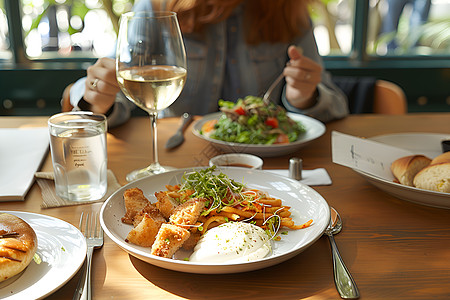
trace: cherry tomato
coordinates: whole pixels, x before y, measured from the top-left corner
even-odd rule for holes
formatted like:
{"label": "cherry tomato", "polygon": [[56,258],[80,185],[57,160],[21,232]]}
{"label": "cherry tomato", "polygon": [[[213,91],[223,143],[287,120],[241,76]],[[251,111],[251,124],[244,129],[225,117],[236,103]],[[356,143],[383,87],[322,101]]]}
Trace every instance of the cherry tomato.
{"label": "cherry tomato", "polygon": [[245,111],[243,107],[241,106],[239,106],[235,108],[234,111],[239,115],[245,115]]}
{"label": "cherry tomato", "polygon": [[278,121],[277,119],[273,117],[270,117],[266,119],[265,124],[272,127],[273,128],[278,128]]}

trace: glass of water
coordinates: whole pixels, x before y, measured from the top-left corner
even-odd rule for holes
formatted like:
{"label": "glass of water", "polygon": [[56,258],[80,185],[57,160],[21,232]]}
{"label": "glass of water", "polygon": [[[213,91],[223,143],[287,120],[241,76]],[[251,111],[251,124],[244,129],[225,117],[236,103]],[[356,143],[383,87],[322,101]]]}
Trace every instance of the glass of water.
{"label": "glass of water", "polygon": [[56,194],[60,197],[67,200],[81,202],[101,199],[105,195],[107,188],[107,148],[106,141],[107,121],[104,115],[80,111],[82,112],[70,112],[57,114],[49,118],[48,123],[50,135],[50,146],[54,172]]}

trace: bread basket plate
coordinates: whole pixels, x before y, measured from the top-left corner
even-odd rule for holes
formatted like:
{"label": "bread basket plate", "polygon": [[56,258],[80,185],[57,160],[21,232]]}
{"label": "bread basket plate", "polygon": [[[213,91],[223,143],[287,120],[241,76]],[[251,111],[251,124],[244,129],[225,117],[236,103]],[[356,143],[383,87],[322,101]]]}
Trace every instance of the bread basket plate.
{"label": "bread basket plate", "polygon": [[[353,170],[361,175],[372,184],[378,188],[391,195],[400,199],[420,204],[434,207],[450,209],[450,194],[441,192],[430,191],[407,186],[382,178],[355,169]],[[392,146],[408,150],[415,154],[421,154],[433,158],[441,154],[442,152],[441,142],[450,138],[450,134],[428,133],[399,133],[397,134],[390,134],[371,137],[369,139]]]}
{"label": "bread basket plate", "polygon": [[313,118],[304,115],[292,113],[286,113],[293,120],[301,123],[306,127],[306,132],[300,136],[297,141],[287,144],[264,145],[254,144],[248,144],[227,142],[210,138],[201,134],[201,128],[206,122],[214,119],[218,120],[222,114],[221,112],[205,115],[203,118],[195,122],[193,129],[193,133],[198,137],[211,143],[225,153],[247,153],[263,157],[273,157],[285,155],[295,152],[307,145],[324,134],[326,130],[325,124]]}
{"label": "bread basket plate", "polygon": [[87,248],[85,239],[81,232],[74,226],[62,220],[48,216],[33,213],[13,211],[2,211],[16,216],[27,222],[33,229],[37,235],[38,245],[37,253],[42,261],[39,265],[33,260],[23,272],[1,283],[0,295],[0,299],[6,299],[11,300],[16,299],[20,300],[25,299],[42,299],[49,295],[67,283],[77,272],[85,260]]}
{"label": "bread basket plate", "polygon": [[313,224],[305,229],[291,230],[283,228],[282,231],[287,231],[288,235],[282,235],[281,241],[273,242],[272,247],[273,251],[264,258],[251,262],[227,264],[211,263],[193,263],[183,259],[190,256],[190,252],[180,253],[180,249],[175,255],[176,259],[163,258],[150,254],[151,248],[138,246],[124,241],[133,226],[120,222],[125,213],[123,194],[126,189],[137,187],[141,189],[146,197],[152,202],[156,201],[153,193],[165,190],[165,185],[169,184],[173,185],[179,183],[182,176],[186,171],[192,171],[192,168],[177,170],[140,179],[124,186],[109,197],[103,205],[100,214],[100,221],[105,233],[120,247],[125,251],[141,260],[156,266],[176,271],[203,274],[221,274],[251,271],[275,265],[296,256],[310,246],[321,237],[329,222],[330,216],[329,206],[323,197],[313,189],[307,186],[289,178],[260,170],[255,170],[232,167],[220,169],[225,174],[236,181],[244,183],[249,187],[258,189],[267,192],[272,196],[283,200],[283,205],[291,206],[292,218],[296,224],[302,224],[313,218]]}

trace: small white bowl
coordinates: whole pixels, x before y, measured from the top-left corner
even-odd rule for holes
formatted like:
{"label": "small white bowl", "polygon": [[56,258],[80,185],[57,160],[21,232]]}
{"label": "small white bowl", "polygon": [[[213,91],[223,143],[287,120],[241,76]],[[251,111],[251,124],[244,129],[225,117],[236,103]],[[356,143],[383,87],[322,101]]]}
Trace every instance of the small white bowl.
{"label": "small white bowl", "polygon": [[233,153],[231,154],[225,154],[216,156],[210,159],[209,164],[210,166],[217,165],[215,166],[232,167],[241,167],[253,169],[262,169],[263,164],[263,160],[259,157],[254,155],[241,153]]}

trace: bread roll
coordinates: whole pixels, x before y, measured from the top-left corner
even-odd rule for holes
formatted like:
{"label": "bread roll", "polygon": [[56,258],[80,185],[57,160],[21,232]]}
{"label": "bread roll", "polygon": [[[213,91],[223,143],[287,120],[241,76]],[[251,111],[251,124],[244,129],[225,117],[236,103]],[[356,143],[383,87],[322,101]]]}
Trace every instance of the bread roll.
{"label": "bread roll", "polygon": [[439,163],[430,165],[419,172],[417,174],[414,179],[414,186],[418,188],[446,193],[450,193],[450,161],[445,163]]}
{"label": "bread roll", "polygon": [[450,152],[446,152],[436,157],[432,160],[430,164],[436,164],[441,163],[450,162]]}
{"label": "bread roll", "polygon": [[409,186],[413,186],[413,180],[415,175],[421,170],[430,164],[431,159],[423,155],[412,155],[408,156],[402,157],[394,161],[391,165],[391,170],[396,179],[402,184]]}
{"label": "bread roll", "polygon": [[19,273],[27,267],[31,261],[37,249],[37,238],[33,229],[24,221],[16,216],[5,213],[0,213],[0,282],[10,278]]}

